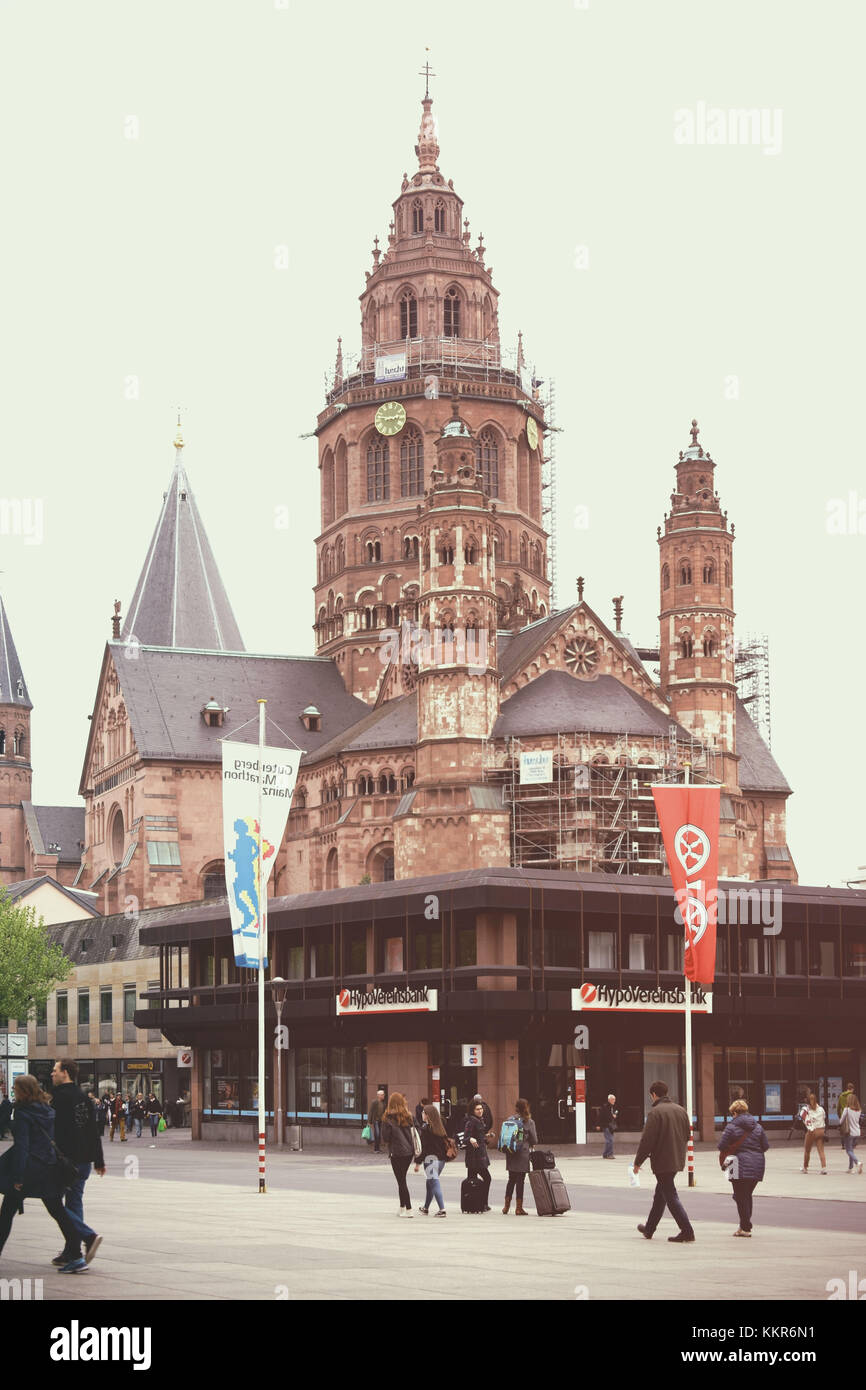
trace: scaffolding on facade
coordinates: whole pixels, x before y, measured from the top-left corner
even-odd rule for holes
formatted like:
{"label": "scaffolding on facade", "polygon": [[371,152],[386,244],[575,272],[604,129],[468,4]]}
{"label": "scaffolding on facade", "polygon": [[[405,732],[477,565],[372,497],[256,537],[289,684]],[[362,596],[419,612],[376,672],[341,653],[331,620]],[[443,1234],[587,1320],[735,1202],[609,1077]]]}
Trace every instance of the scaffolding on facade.
{"label": "scaffolding on facade", "polygon": [[548,396],[545,405],[545,411],[547,426],[544,433],[544,452],[542,460],[542,487],[544,499],[542,513],[547,524],[548,540],[548,576],[550,584],[550,612],[558,611],[557,525],[557,474],[556,451],[556,396],[555,381],[550,378]]}
{"label": "scaffolding on facade", "polygon": [[739,698],[748,709],[749,715],[769,749],[771,745],[770,681],[769,672],[769,643],[767,634],[748,634],[735,642],[735,676]]}
{"label": "scaffolding on facade", "polygon": [[[672,723],[667,735],[616,736],[603,756],[597,753],[599,739],[575,732],[561,732],[540,744],[514,738],[485,741],[483,764],[485,782],[499,786],[511,816],[511,866],[623,874],[664,874],[666,861],[652,793],[652,784],[681,780],[683,767],[689,763],[693,782],[716,784],[715,752],[695,738],[684,739]],[[551,753],[551,780],[542,783],[522,781],[523,753],[532,753],[534,761],[541,750]]]}

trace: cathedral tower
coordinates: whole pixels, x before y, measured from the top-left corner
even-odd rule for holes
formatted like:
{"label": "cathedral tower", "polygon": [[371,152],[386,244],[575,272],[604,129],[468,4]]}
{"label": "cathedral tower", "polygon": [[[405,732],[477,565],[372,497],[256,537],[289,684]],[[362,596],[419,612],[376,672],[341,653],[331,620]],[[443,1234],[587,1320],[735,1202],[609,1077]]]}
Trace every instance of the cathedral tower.
{"label": "cathedral tower", "polygon": [[732,567],[733,525],[729,525],[714,487],[714,461],[698,442],[698,421],[692,420],[692,444],[678,456],[676,491],[671,494],[671,511],[665,515],[663,532],[659,529],[660,589],[660,682],[675,718],[717,753],[716,770],[722,784],[731,791],[737,789],[736,728],[736,701]]}
{"label": "cathedral tower", "polygon": [[30,716],[32,707],[3,602],[0,597],[0,883],[9,884],[25,878],[25,823],[22,802],[31,802],[32,774],[30,732]]}
{"label": "cathedral tower", "polygon": [[471,432],[474,461],[490,504],[500,575],[494,592],[500,619],[518,627],[548,613],[550,599],[541,487],[544,417],[520,352],[510,359],[500,345],[496,291],[481,236],[473,249],[462,200],[438,168],[439,147],[429,90],[424,99],[415,174],[404,175],[384,252],[376,238],[361,304],[361,353],[349,360],[339,343],[332,386],[317,425],[321,482],[321,533],[317,541],[315,624],[317,652],[335,656],[348,691],[372,702],[380,693],[379,629],[394,627],[418,605],[418,517],[441,425],[440,398],[460,394],[462,416]]}
{"label": "cathedral tower", "polygon": [[455,396],[450,415],[436,441],[436,462],[423,508],[419,509],[420,559],[419,629],[405,624],[404,637],[412,630],[411,649],[402,654],[407,682],[418,682],[418,735],[414,786],[399,807],[394,822],[397,878],[435,873],[452,857],[469,869],[510,864],[510,816],[483,782],[483,748],[499,713],[499,679],[496,667],[495,526],[493,507],[476,464],[475,442]]}

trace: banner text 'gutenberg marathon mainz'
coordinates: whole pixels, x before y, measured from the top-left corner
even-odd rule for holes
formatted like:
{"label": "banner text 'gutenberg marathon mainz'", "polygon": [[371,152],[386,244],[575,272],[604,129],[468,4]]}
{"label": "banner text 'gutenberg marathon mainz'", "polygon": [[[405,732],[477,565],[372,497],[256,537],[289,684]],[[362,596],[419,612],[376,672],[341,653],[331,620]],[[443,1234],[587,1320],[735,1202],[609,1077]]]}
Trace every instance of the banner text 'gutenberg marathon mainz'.
{"label": "banner text 'gutenberg marathon mainz'", "polygon": [[[222,745],[223,828],[226,881],[236,965],[256,969],[260,964],[259,858],[262,854],[262,886],[265,891],[286,826],[303,750],[273,748],[225,741]],[[261,775],[261,828],[259,824],[259,781]]]}
{"label": "banner text 'gutenberg marathon mainz'", "polygon": [[714,982],[716,949],[720,791],[719,786],[673,785],[654,785],[652,789],[675,895],[685,927],[685,949],[684,972],[687,979],[707,984]]}

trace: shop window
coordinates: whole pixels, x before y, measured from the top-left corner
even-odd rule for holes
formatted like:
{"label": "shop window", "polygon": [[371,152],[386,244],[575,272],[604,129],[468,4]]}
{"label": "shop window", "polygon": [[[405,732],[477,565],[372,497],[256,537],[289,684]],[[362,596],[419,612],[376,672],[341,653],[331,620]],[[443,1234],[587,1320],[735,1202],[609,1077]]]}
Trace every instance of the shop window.
{"label": "shop window", "polygon": [[326,1118],[328,1106],[328,1088],[327,1047],[311,1047],[299,1050],[297,1070],[297,1101],[299,1118]]}
{"label": "shop window", "polygon": [[638,971],[652,971],[655,967],[655,939],[654,934],[644,933],[630,933],[628,939],[628,969]]}
{"label": "shop window", "polygon": [[544,930],[544,963],[549,966],[578,968],[578,933],[573,927],[548,927]]}
{"label": "shop window", "polygon": [[457,966],[474,966],[477,962],[476,930],[474,926],[469,928],[459,928],[456,934]]}
{"label": "shop window", "polygon": [[343,931],[343,973],[347,975],[356,975],[365,974],[367,970],[367,929],[364,925],[357,927],[346,927]]}
{"label": "shop window", "polygon": [[848,938],[845,943],[845,974],[850,977],[861,978],[866,978],[866,938],[854,939]]}
{"label": "shop window", "polygon": [[382,969],[384,973],[401,973],[404,969],[404,936],[391,934],[383,936],[382,955]]}
{"label": "shop window", "polygon": [[837,975],[836,960],[836,943],[831,939],[823,939],[819,938],[811,940],[810,947],[810,975],[825,978],[833,978]]}
{"label": "shop window", "polygon": [[590,969],[611,970],[616,969],[615,958],[615,938],[613,932],[604,932],[590,931],[586,934],[587,946],[587,954],[586,967]]}
{"label": "shop window", "polygon": [[440,928],[425,925],[424,927],[418,927],[413,930],[411,968],[415,970],[438,969],[442,968],[442,937]]}
{"label": "shop window", "polygon": [[211,1087],[212,1107],[213,1113],[238,1115],[240,1107],[239,1058],[237,1051],[216,1049],[211,1052],[212,1064],[212,1080]]}

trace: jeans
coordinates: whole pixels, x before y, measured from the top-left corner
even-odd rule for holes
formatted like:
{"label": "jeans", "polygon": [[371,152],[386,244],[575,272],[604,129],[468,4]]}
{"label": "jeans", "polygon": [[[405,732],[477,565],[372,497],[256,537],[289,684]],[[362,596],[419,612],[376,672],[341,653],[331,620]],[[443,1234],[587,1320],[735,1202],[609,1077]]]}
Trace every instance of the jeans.
{"label": "jeans", "polygon": [[411,1211],[412,1207],[411,1199],[406,1181],[408,1169],[413,1159],[409,1157],[391,1156],[390,1162],[398,1185],[398,1191],[401,1207]]}
{"label": "jeans", "polygon": [[76,1237],[67,1248],[76,1253],[80,1250],[80,1240],[88,1239],[96,1234],[84,1221],[83,1212],[83,1200],[84,1188],[91,1171],[91,1163],[78,1164],[78,1178],[71,1188],[67,1190],[64,1200],[66,1213],[75,1228]]}
{"label": "jeans", "polygon": [[381,1121],[374,1121],[371,1127],[372,1127],[374,1146],[374,1152],[381,1152]]}
{"label": "jeans", "polygon": [[849,1159],[849,1170],[858,1166],[858,1161],[855,1156],[854,1151],[854,1145],[855,1141],[853,1136],[847,1134],[842,1136],[841,1135],[843,1147]]}
{"label": "jeans", "polygon": [[[75,1251],[78,1247],[78,1236],[76,1228],[59,1195],[41,1198],[49,1213],[57,1223],[64,1237],[64,1251],[70,1250]],[[3,1248],[9,1235],[14,1217],[18,1209],[21,1198],[18,1192],[14,1191],[4,1196],[0,1212],[0,1253]]]}
{"label": "jeans", "polygon": [[142,1134],[142,1120],[140,1116],[134,1117],[134,1121],[136,1133],[136,1137],[140,1138]]}
{"label": "jeans", "polygon": [[148,1116],[150,1123],[151,1137],[155,1139],[157,1137],[160,1117],[159,1113],[153,1113]]}
{"label": "jeans", "polygon": [[608,1127],[603,1130],[604,1146],[603,1157],[608,1157],[613,1156],[614,1142],[614,1131]]}
{"label": "jeans", "polygon": [[526,1175],[524,1172],[509,1173],[506,1187],[505,1198],[506,1204],[510,1202],[512,1195],[516,1193],[516,1198],[519,1203],[523,1200]]}
{"label": "jeans", "polygon": [[741,1230],[748,1232],[752,1231],[752,1196],[758,1180],[732,1179],[732,1195],[737,1207]]}
{"label": "jeans", "polygon": [[424,1160],[424,1168],[426,1179],[426,1186],[425,1207],[429,1210],[434,1196],[440,1210],[444,1210],[444,1198],[439,1178],[445,1166],[445,1161],[437,1159],[434,1155],[428,1155]]}
{"label": "jeans", "polygon": [[656,1174],[656,1187],[652,1207],[646,1223],[646,1231],[649,1236],[655,1232],[666,1206],[677,1224],[682,1234],[691,1238],[695,1233],[675,1188],[676,1172]]}

